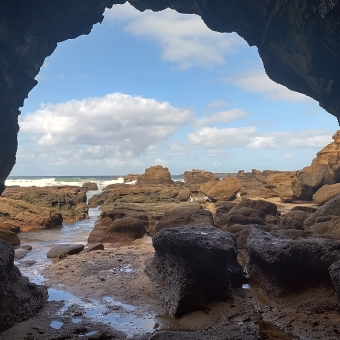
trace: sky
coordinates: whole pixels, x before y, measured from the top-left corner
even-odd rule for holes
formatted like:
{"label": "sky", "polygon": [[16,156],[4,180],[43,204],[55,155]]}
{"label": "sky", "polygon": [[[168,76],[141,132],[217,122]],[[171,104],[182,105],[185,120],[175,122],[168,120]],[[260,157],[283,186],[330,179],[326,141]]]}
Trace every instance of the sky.
{"label": "sky", "polygon": [[156,13],[149,11],[140,13],[127,3],[106,11],[103,23],[95,25],[90,35],[59,43],[55,53],[48,57],[36,78],[39,82],[26,99],[19,121],[20,128],[17,162],[10,175],[25,176],[123,175],[130,173],[143,173],[145,168],[158,164],[168,167],[172,174],[182,174],[185,170],[203,169],[215,172],[236,172],[240,170],[297,170],[309,165],[319,150],[332,141],[331,137],[338,128],[337,119],[318,106],[316,101],[273,82],[267,77],[256,47],[249,47],[245,41],[236,34],[223,34],[209,30],[198,16],[181,14],[169,9]]}

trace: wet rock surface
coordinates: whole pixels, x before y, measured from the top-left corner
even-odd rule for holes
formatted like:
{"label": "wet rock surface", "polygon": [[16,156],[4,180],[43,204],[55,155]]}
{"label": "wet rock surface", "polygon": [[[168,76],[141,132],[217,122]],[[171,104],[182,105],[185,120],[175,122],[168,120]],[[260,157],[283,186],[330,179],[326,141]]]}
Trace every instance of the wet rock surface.
{"label": "wet rock surface", "polygon": [[178,317],[193,311],[206,308],[207,302],[225,300],[232,287],[240,286],[242,279],[242,269],[237,260],[237,248],[236,241],[233,235],[212,227],[194,226],[185,226],[180,228],[163,229],[154,236],[153,243],[155,254],[153,258],[148,264],[146,270],[155,288],[167,305],[171,316]]}
{"label": "wet rock surface", "polygon": [[53,247],[48,251],[47,256],[49,258],[53,258],[62,257],[68,255],[72,255],[77,254],[83,250],[84,249],[84,245],[82,244],[62,244]]}
{"label": "wet rock surface", "polygon": [[38,286],[29,282],[27,278],[23,277],[20,273],[19,269],[14,265],[14,248],[6,242],[0,239],[0,332],[1,332],[19,322],[25,320],[34,315],[37,311],[43,307],[47,300],[47,289],[42,286]]}

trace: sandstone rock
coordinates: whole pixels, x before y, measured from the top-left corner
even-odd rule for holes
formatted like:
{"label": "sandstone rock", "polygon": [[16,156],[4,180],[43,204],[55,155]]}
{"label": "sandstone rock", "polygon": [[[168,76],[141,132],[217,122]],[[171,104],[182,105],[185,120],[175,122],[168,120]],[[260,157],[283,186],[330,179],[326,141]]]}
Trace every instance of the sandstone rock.
{"label": "sandstone rock", "polygon": [[53,209],[46,208],[27,203],[23,201],[16,200],[0,197],[0,223],[8,223],[16,227],[20,228],[21,231],[27,231],[37,229],[45,229],[60,225],[62,224],[62,217],[61,213]]}
{"label": "sandstone rock", "polygon": [[124,177],[124,183],[135,183],[137,182],[140,175],[136,174],[129,174],[125,176]]}
{"label": "sandstone rock", "polygon": [[105,209],[105,206],[113,204],[130,203],[147,203],[145,204],[163,202],[181,202],[186,201],[190,198],[191,192],[188,188],[182,188],[177,185],[146,185],[138,184],[134,185],[114,184],[104,188],[103,192],[90,198],[88,203],[91,207],[95,207],[101,205],[101,209]]}
{"label": "sandstone rock", "polygon": [[153,243],[155,254],[152,260],[147,264],[146,271],[150,278],[153,285],[169,309],[169,314],[174,317],[179,317],[187,313],[204,308],[206,304],[212,301],[224,300],[231,288],[241,284],[242,276],[242,269],[237,260],[237,250],[236,241],[232,234],[225,232],[213,227],[199,226],[186,226],[178,228],[163,229],[153,237]]}
{"label": "sandstone rock", "polygon": [[230,211],[230,213],[234,213],[244,208],[250,208],[255,210],[261,218],[265,218],[267,215],[276,216],[277,214],[277,208],[276,204],[263,200],[259,200],[243,199],[242,201],[233,207]]}
{"label": "sandstone rock", "polygon": [[340,183],[330,185],[326,184],[319,189],[313,196],[313,201],[317,202],[316,203],[321,205],[325,203],[331,199],[332,198],[340,194]]}
{"label": "sandstone rock", "polygon": [[184,174],[184,181],[185,185],[189,186],[192,190],[198,190],[201,184],[205,183],[213,179],[218,178],[210,172],[204,170],[200,170],[194,169],[191,171],[185,171]]}
{"label": "sandstone rock", "polygon": [[326,184],[332,184],[340,182],[340,130],[332,137],[334,141],[317,153],[317,157],[313,160],[311,165],[302,169],[303,170],[297,172],[292,184],[292,186],[295,196],[299,199],[308,200],[312,200],[314,193]]}
{"label": "sandstone rock", "polygon": [[214,224],[219,227],[220,227],[225,224],[226,224],[226,219],[229,212],[237,203],[228,201],[219,201],[217,202],[216,203],[216,212],[214,216]]}
{"label": "sandstone rock", "polygon": [[49,187],[7,187],[2,196],[8,198],[25,201],[38,207],[44,207],[60,211],[62,214],[64,223],[65,222],[71,223],[88,217],[88,208],[86,204],[86,194],[81,187],[69,186],[53,186]]}
{"label": "sandstone rock", "polygon": [[286,229],[303,229],[303,222],[308,218],[310,214],[306,212],[300,210],[296,210],[294,211],[290,211],[285,214],[281,217],[281,222],[280,224],[281,228]]}
{"label": "sandstone rock", "polygon": [[127,243],[131,242],[135,239],[143,237],[146,231],[146,227],[148,222],[148,217],[144,210],[137,210],[137,208],[131,207],[116,207],[102,212],[88,238],[88,243],[96,243],[100,242],[109,243]]}
{"label": "sandstone rock", "polygon": [[281,202],[292,203],[295,199],[295,194],[292,188],[292,180],[287,180],[289,181],[283,181],[277,184],[276,189],[280,198]]}
{"label": "sandstone rock", "polygon": [[6,242],[0,239],[0,332],[4,331],[17,323],[32,317],[47,301],[48,296],[46,287],[37,285],[30,283],[26,277],[22,277],[19,270],[14,264],[14,248]]}
{"label": "sandstone rock", "polygon": [[281,239],[273,236],[269,233],[253,228],[250,233],[247,244],[247,249],[255,278],[257,270],[267,277],[273,287],[277,286],[290,291],[298,288],[309,287],[319,284],[326,283],[330,283],[330,277],[328,271],[329,266],[340,258],[340,242],[323,239],[314,238],[293,240],[289,239]]}
{"label": "sandstone rock", "polygon": [[234,199],[236,194],[240,190],[241,186],[241,182],[235,177],[229,175],[222,180],[216,179],[212,179],[208,182],[201,185],[199,190],[211,199],[216,201],[221,200],[229,201]]}
{"label": "sandstone rock", "polygon": [[150,235],[153,236],[160,230],[164,228],[174,228],[190,224],[194,224],[213,225],[213,219],[211,211],[204,210],[198,205],[193,205],[191,206],[187,206],[175,208],[169,210],[165,212],[163,216],[157,224],[156,224],[154,229],[149,231]]}
{"label": "sandstone rock", "polygon": [[332,216],[340,216],[340,195],[338,195],[333,198],[327,202],[322,206],[314,213],[309,216],[304,222],[304,228],[306,231],[310,227],[315,223],[316,223],[318,218],[326,218],[330,221]]}
{"label": "sandstone rock", "polygon": [[98,190],[98,186],[97,183],[91,182],[86,182],[84,183],[83,183],[82,187],[83,191],[87,192],[88,191],[94,191]]}
{"label": "sandstone rock", "polygon": [[20,240],[18,236],[13,232],[5,230],[1,230],[0,228],[0,239],[1,239],[11,244],[12,246],[16,246],[20,245]]}
{"label": "sandstone rock", "polygon": [[171,176],[169,171],[168,168],[165,168],[159,165],[156,165],[146,169],[144,174],[139,176],[137,182],[137,184],[171,184]]}
{"label": "sandstone rock", "polygon": [[51,248],[48,252],[47,255],[48,258],[55,258],[60,256],[62,257],[66,255],[72,255],[77,254],[83,250],[84,249],[84,245],[82,244],[61,244]]}
{"label": "sandstone rock", "polygon": [[8,222],[0,222],[0,230],[5,230],[17,233],[20,232],[20,227],[12,224]]}
{"label": "sandstone rock", "polygon": [[340,302],[340,260],[331,265],[329,268],[329,273],[331,277],[331,279],[337,294],[339,302]]}

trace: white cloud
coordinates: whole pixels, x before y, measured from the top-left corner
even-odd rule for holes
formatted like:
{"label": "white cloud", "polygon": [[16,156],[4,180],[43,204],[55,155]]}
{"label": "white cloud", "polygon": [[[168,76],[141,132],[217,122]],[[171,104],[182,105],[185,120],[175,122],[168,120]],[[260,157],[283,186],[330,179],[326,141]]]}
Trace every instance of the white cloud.
{"label": "white cloud", "polygon": [[211,31],[204,23],[200,17],[195,15],[181,14],[169,9],[159,12],[146,11],[142,13],[133,8],[129,3],[122,5],[116,5],[111,9],[105,11],[105,18],[115,25],[118,22],[123,22],[125,31],[137,36],[141,36],[149,38],[159,43],[162,50],[162,58],[164,61],[176,63],[179,69],[183,70],[195,66],[209,67],[215,64],[221,64],[225,63],[225,56],[236,51],[238,47],[245,44],[244,40],[234,33],[226,34]]}
{"label": "white cloud", "polygon": [[105,96],[85,99],[81,101],[73,100],[65,103],[42,105],[40,110],[20,117],[19,122],[21,132],[30,135],[32,141],[36,143],[40,154],[47,154],[55,158],[52,162],[61,164],[67,160],[79,163],[79,160],[109,160],[108,165],[123,165],[122,160],[140,155],[146,151],[152,153],[156,151],[155,143],[167,139],[176,132],[177,128],[194,122],[194,114],[191,110],[172,107],[168,102],[158,102],[154,99],[147,99],[137,96],[135,97],[119,93],[114,93]]}
{"label": "white cloud", "polygon": [[212,102],[207,106],[207,110],[208,110],[224,107],[228,105],[228,103],[222,100],[217,100]]}
{"label": "white cloud", "polygon": [[248,113],[240,109],[232,109],[234,110],[225,111],[221,111],[205,117],[197,119],[197,123],[196,123],[198,127],[205,127],[210,125],[214,123],[226,123],[246,117]]}
{"label": "white cloud", "polygon": [[203,147],[214,148],[218,148],[241,147],[246,145],[250,142],[250,138],[254,136],[256,128],[254,127],[229,128],[219,129],[215,127],[212,128],[208,127],[203,127],[205,128],[199,129],[188,135],[189,143],[193,145],[198,145]]}
{"label": "white cloud", "polygon": [[302,148],[315,148],[319,149],[322,148],[331,142],[332,142],[331,136],[329,135],[317,135],[319,136],[315,136],[305,137],[304,136],[298,137],[291,137],[287,143],[288,146],[295,149]]}
{"label": "white cloud", "polygon": [[245,147],[252,148],[256,148],[260,149],[269,148],[277,148],[278,146],[274,140],[274,137],[256,136],[257,137],[250,138],[250,143]]}
{"label": "white cloud", "polygon": [[300,93],[292,91],[282,85],[278,84],[270,79],[265,72],[264,68],[252,70],[223,79],[224,82],[232,83],[240,88],[245,91],[250,92],[258,93],[266,95],[268,98],[276,100],[283,100],[296,102],[297,101],[313,101],[310,98]]}

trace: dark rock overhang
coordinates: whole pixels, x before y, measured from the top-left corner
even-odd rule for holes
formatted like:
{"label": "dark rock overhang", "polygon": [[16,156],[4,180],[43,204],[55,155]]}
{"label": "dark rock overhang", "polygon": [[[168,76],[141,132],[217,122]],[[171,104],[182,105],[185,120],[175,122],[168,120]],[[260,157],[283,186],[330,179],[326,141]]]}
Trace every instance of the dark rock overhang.
{"label": "dark rock overhang", "polygon": [[[270,78],[294,91],[303,93],[318,101],[322,107],[339,119],[340,115],[340,23],[340,3],[336,0],[165,0],[129,0],[131,4],[141,11],[148,9],[156,11],[171,8],[179,12],[199,15],[210,29],[221,32],[236,32],[252,46],[257,46],[266,71]],[[0,191],[15,162],[18,127],[17,119],[19,110],[28,94],[37,83],[35,79],[46,57],[54,51],[58,42],[75,38],[83,34],[89,34],[94,24],[102,21],[105,8],[127,2],[123,0],[56,0],[52,1],[42,0],[2,0],[0,4],[0,137]]]}

